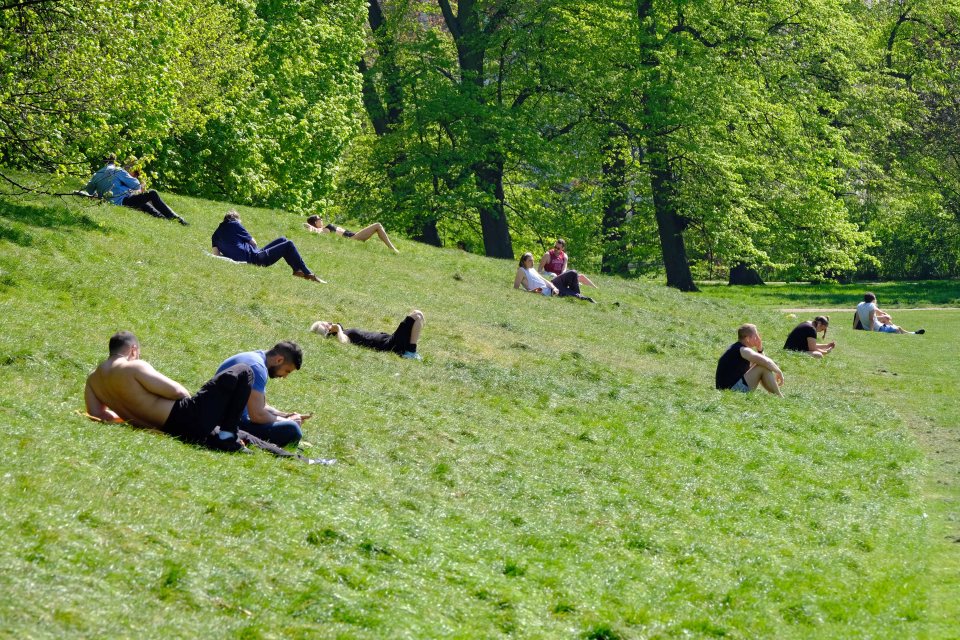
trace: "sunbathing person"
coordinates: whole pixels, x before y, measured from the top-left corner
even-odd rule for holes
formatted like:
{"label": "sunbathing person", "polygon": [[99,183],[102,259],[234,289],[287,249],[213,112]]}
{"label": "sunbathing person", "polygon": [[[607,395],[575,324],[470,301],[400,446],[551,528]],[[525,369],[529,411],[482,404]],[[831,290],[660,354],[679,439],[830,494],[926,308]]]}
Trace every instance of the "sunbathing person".
{"label": "sunbathing person", "polygon": [[835,342],[821,344],[817,342],[817,334],[822,331],[824,339],[829,323],[829,316],[817,316],[814,320],[800,323],[789,334],[784,345],[784,349],[808,353],[815,358],[821,358],[835,348]]}
{"label": "sunbathing person", "polygon": [[110,200],[111,203],[140,210],[158,218],[175,219],[182,225],[189,224],[177,214],[163,201],[155,190],[144,191],[139,180],[139,172],[133,168],[138,159],[132,156],[128,158],[123,168],[115,166],[116,156],[111,154],[106,160],[106,165],[96,172],[81,192],[75,192],[79,195],[90,195]]}
{"label": "sunbathing person", "polygon": [[356,232],[350,231],[330,223],[324,225],[322,218],[318,215],[312,215],[308,217],[305,227],[310,231],[314,233],[332,233],[347,238],[351,238],[359,241],[364,242],[376,234],[383,243],[396,253],[400,253],[390,240],[382,224],[378,222],[372,224]]}
{"label": "sunbathing person", "polygon": [[925,329],[919,329],[914,332],[907,331],[892,323],[892,317],[878,308],[876,302],[876,296],[872,293],[868,292],[864,294],[864,300],[857,305],[853,328],[886,333],[907,334],[925,334]]}
{"label": "sunbathing person", "polygon": [[762,341],[756,326],[752,324],[743,324],[738,329],[738,341],[731,345],[718,361],[715,377],[715,385],[717,390],[731,390],[748,393],[761,385],[770,393],[783,398],[780,388],[784,381],[782,372],[773,360],[762,354]]}
{"label": "sunbathing person", "polygon": [[344,329],[341,324],[324,321],[317,321],[311,326],[311,330],[325,337],[333,336],[341,343],[350,343],[376,350],[393,352],[407,359],[423,360],[417,349],[418,340],[424,323],[424,314],[418,310],[414,310],[403,319],[393,334],[367,331],[356,329]]}
{"label": "sunbathing person", "polygon": [[215,254],[224,256],[233,260],[266,267],[271,265],[283,258],[292,269],[294,276],[320,283],[326,283],[312,273],[305,264],[294,243],[284,237],[277,238],[262,248],[258,248],[255,240],[243,226],[239,215],[234,209],[225,215],[223,220],[213,234],[211,240]]}
{"label": "sunbathing person", "polygon": [[[546,277],[560,276],[567,271],[568,261],[568,257],[565,251],[565,240],[558,238],[553,249],[544,254],[539,264],[538,269],[540,273]],[[578,274],[578,282],[595,288],[599,288],[588,278],[582,274]]]}
{"label": "sunbathing person", "polygon": [[109,355],[87,378],[84,394],[87,415],[106,422],[127,422],[137,427],[157,429],[187,442],[227,451],[237,451],[245,448],[239,436],[239,421],[251,390],[254,375],[249,366],[240,364],[221,371],[209,381],[192,397],[183,386],[158,372],[141,358],[139,341],[131,332],[122,331],[109,338]]}
{"label": "sunbathing person", "polygon": [[595,303],[594,299],[582,295],[580,291],[578,273],[571,269],[547,281],[534,269],[533,254],[528,252],[521,257],[513,286],[516,290],[522,287],[527,291],[541,294],[547,296],[568,296]]}

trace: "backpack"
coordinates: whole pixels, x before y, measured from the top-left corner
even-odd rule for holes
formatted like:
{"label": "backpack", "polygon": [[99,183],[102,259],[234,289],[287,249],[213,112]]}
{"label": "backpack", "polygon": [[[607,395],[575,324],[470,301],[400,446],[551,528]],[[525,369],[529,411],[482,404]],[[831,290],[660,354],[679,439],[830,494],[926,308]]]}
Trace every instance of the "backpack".
{"label": "backpack", "polygon": [[862,324],[860,320],[859,315],[856,310],[854,314],[853,327],[854,330],[867,330]]}

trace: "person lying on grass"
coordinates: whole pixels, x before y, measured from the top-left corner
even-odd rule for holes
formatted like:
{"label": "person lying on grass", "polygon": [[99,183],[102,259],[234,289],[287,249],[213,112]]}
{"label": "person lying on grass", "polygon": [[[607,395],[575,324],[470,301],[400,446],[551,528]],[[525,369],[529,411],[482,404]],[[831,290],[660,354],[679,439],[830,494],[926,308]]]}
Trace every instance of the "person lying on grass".
{"label": "person lying on grass", "polygon": [[423,360],[421,356],[417,351],[417,345],[424,322],[424,314],[417,309],[409,313],[401,322],[393,334],[357,329],[344,329],[341,324],[324,321],[316,321],[311,327],[311,331],[326,337],[336,337],[337,341],[344,344],[350,343],[380,351],[388,351],[393,352],[407,359]]}
{"label": "person lying on grass", "polygon": [[892,323],[891,316],[879,309],[876,303],[876,297],[872,292],[864,293],[864,300],[857,305],[854,326],[856,330],[858,321],[861,329],[885,333],[908,334],[906,333],[921,335],[925,333],[925,329],[919,329],[914,332],[907,331]]}
{"label": "person lying on grass", "polygon": [[789,334],[784,345],[784,349],[808,353],[815,358],[821,358],[835,348],[835,342],[821,344],[817,342],[817,334],[822,332],[824,339],[829,323],[829,316],[817,316],[814,320],[800,323]]}
{"label": "person lying on grass", "polygon": [[139,171],[135,169],[137,158],[133,156],[128,157],[123,168],[116,167],[116,156],[112,154],[107,157],[105,166],[96,172],[83,190],[74,192],[78,195],[92,196],[107,199],[113,204],[132,208],[145,212],[154,217],[177,220],[182,225],[187,226],[187,221],[173,211],[161,198],[155,190],[144,190],[139,178]]}
{"label": "person lying on grass", "polygon": [[262,248],[258,248],[256,241],[242,224],[238,212],[231,210],[225,215],[223,220],[213,234],[211,240],[214,254],[223,256],[239,262],[244,262],[264,267],[272,265],[282,259],[294,270],[291,275],[320,283],[326,283],[312,273],[303,260],[293,242],[284,237],[277,238]]}
{"label": "person lying on grass", "polygon": [[158,372],[141,357],[140,346],[135,334],[122,330],[111,337],[108,344],[109,356],[87,377],[84,395],[87,414],[93,418],[107,422],[127,422],[137,427],[157,429],[187,442],[227,451],[238,451],[245,448],[238,432],[241,414],[247,403],[254,377],[251,368],[242,363],[219,372],[193,396],[183,386]]}
{"label": "person lying on grass", "polygon": [[217,369],[218,374],[239,365],[247,366],[252,372],[253,380],[247,403],[241,413],[239,424],[241,429],[261,439],[281,447],[299,442],[302,437],[301,425],[311,415],[279,410],[267,404],[265,392],[268,378],[285,378],[291,373],[301,368],[303,355],[300,347],[294,342],[283,341],[278,343],[268,351],[259,350],[239,353],[225,360]]}
{"label": "person lying on grass", "polygon": [[534,269],[534,261],[532,253],[526,252],[520,259],[513,287],[517,289],[522,287],[527,291],[541,294],[547,296],[568,296],[595,303],[594,299],[582,295],[580,291],[578,272],[571,270],[567,271],[547,281]]}
{"label": "person lying on grass", "polygon": [[376,234],[383,243],[396,253],[399,254],[399,252],[390,240],[382,224],[378,222],[372,224],[356,232],[350,231],[330,223],[324,225],[322,218],[318,215],[312,215],[307,218],[305,226],[308,230],[314,233],[332,233],[336,235],[364,242]]}
{"label": "person lying on grass", "polygon": [[731,345],[719,359],[716,371],[715,384],[717,390],[731,390],[748,393],[761,385],[772,394],[783,397],[780,388],[784,382],[782,371],[773,360],[762,353],[762,341],[756,326],[752,324],[743,324],[737,329],[738,341]]}
{"label": "person lying on grass", "polygon": [[[565,251],[565,240],[559,237],[555,243],[554,248],[544,254],[538,266],[538,271],[546,278],[550,278],[561,275],[568,270],[568,257]],[[599,288],[588,277],[582,274],[578,274],[578,279],[579,283],[596,288]]]}

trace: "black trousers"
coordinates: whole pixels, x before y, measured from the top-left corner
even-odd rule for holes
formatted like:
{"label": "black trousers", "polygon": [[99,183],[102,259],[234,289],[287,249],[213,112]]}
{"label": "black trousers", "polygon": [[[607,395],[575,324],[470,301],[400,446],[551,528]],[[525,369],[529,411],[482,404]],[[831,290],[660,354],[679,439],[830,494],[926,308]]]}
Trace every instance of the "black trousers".
{"label": "black trousers", "polygon": [[578,277],[578,272],[571,270],[563,273],[552,279],[551,282],[559,291],[558,296],[570,296],[581,297],[581,292]]}
{"label": "black trousers", "polygon": [[176,401],[162,430],[187,442],[210,445],[209,439],[217,426],[222,431],[236,434],[242,413],[248,402],[253,380],[253,372],[249,365],[237,364],[222,371],[202,386],[194,396]]}
{"label": "black trousers", "polygon": [[159,218],[178,219],[179,217],[167,204],[163,202],[158,193],[154,190],[150,190],[146,192],[125,197],[122,201],[122,205],[142,211]]}

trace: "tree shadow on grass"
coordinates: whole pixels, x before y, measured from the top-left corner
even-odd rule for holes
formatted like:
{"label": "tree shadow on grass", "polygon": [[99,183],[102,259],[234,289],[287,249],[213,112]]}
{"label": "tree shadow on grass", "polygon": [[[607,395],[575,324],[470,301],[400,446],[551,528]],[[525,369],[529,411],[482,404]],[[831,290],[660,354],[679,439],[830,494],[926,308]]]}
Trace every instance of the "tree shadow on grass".
{"label": "tree shadow on grass", "polygon": [[906,281],[857,283],[845,285],[833,284],[812,285],[795,283],[782,285],[748,286],[708,285],[702,287],[703,293],[710,297],[729,299],[766,306],[823,308],[853,308],[863,300],[863,294],[868,291],[875,293],[881,307],[912,306],[960,305],[960,280],[941,280],[937,281]]}
{"label": "tree shadow on grass", "polygon": [[64,205],[40,205],[0,198],[0,240],[7,240],[21,246],[28,246],[34,243],[34,238],[28,227],[56,229],[67,231],[105,231],[96,221],[85,213],[74,211]]}

